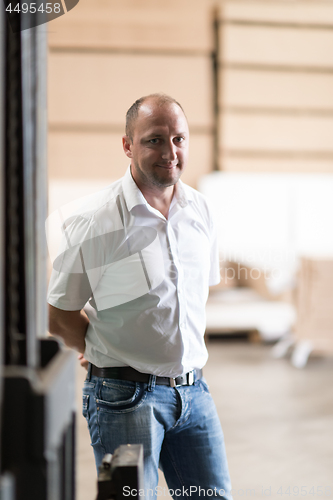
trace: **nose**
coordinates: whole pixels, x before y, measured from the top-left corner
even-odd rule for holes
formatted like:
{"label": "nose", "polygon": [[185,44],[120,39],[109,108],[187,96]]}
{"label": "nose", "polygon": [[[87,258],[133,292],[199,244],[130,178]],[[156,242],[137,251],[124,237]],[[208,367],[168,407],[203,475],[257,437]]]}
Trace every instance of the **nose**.
{"label": "nose", "polygon": [[177,148],[173,141],[169,141],[164,143],[162,153],[162,159],[167,161],[172,162],[176,160],[177,158]]}

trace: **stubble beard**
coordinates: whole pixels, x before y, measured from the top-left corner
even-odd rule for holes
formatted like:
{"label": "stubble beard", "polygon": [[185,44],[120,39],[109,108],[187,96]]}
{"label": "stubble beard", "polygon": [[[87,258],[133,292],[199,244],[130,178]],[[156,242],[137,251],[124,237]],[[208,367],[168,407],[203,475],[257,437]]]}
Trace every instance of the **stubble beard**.
{"label": "stubble beard", "polygon": [[164,188],[175,185],[178,181],[182,173],[181,169],[177,167],[177,175],[171,179],[167,179],[162,176],[163,175],[159,176],[157,172],[153,171],[149,174],[144,173],[136,161],[134,164],[136,172],[139,176],[142,183],[147,186],[154,186],[158,188]]}

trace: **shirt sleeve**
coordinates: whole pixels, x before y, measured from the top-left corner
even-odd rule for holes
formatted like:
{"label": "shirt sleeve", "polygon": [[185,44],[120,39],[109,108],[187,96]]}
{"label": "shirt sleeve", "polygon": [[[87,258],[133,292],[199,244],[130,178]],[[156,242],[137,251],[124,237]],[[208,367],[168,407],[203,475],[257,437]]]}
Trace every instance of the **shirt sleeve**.
{"label": "shirt sleeve", "polygon": [[[62,241],[57,256],[54,261],[48,289],[47,299],[48,303],[60,309],[70,311],[81,310],[93,294],[94,288],[94,283],[98,282],[98,274],[102,274],[103,266],[98,264],[103,262],[103,245],[100,244],[99,237],[93,221],[85,219],[81,216],[77,216],[71,221],[64,224]],[[92,268],[94,272],[94,278],[93,283],[89,272]]]}

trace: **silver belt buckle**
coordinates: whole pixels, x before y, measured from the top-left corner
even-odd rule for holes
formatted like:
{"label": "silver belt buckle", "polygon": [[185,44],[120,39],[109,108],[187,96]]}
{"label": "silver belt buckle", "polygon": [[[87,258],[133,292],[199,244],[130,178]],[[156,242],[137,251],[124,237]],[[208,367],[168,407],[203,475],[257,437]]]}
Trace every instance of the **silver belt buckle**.
{"label": "silver belt buckle", "polygon": [[187,376],[188,378],[188,385],[193,385],[194,383],[194,370],[193,370],[189,372]]}
{"label": "silver belt buckle", "polygon": [[174,387],[172,388],[176,387],[176,383],[174,378],[169,378],[169,381],[170,387]]}
{"label": "silver belt buckle", "polygon": [[[194,383],[194,369],[186,374],[187,381],[187,385],[193,385]],[[177,387],[177,386],[176,382],[174,378],[169,378],[169,381],[170,387]]]}

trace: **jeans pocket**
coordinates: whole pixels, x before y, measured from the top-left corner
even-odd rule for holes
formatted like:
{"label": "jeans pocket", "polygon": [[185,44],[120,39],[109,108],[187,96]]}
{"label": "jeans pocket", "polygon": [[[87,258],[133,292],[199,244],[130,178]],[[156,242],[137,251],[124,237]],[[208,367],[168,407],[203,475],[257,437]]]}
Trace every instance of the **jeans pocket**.
{"label": "jeans pocket", "polygon": [[146,396],[146,392],[143,384],[139,383],[117,380],[103,379],[96,402],[97,408],[98,411],[115,412],[127,412],[132,411],[138,407],[142,403]]}

